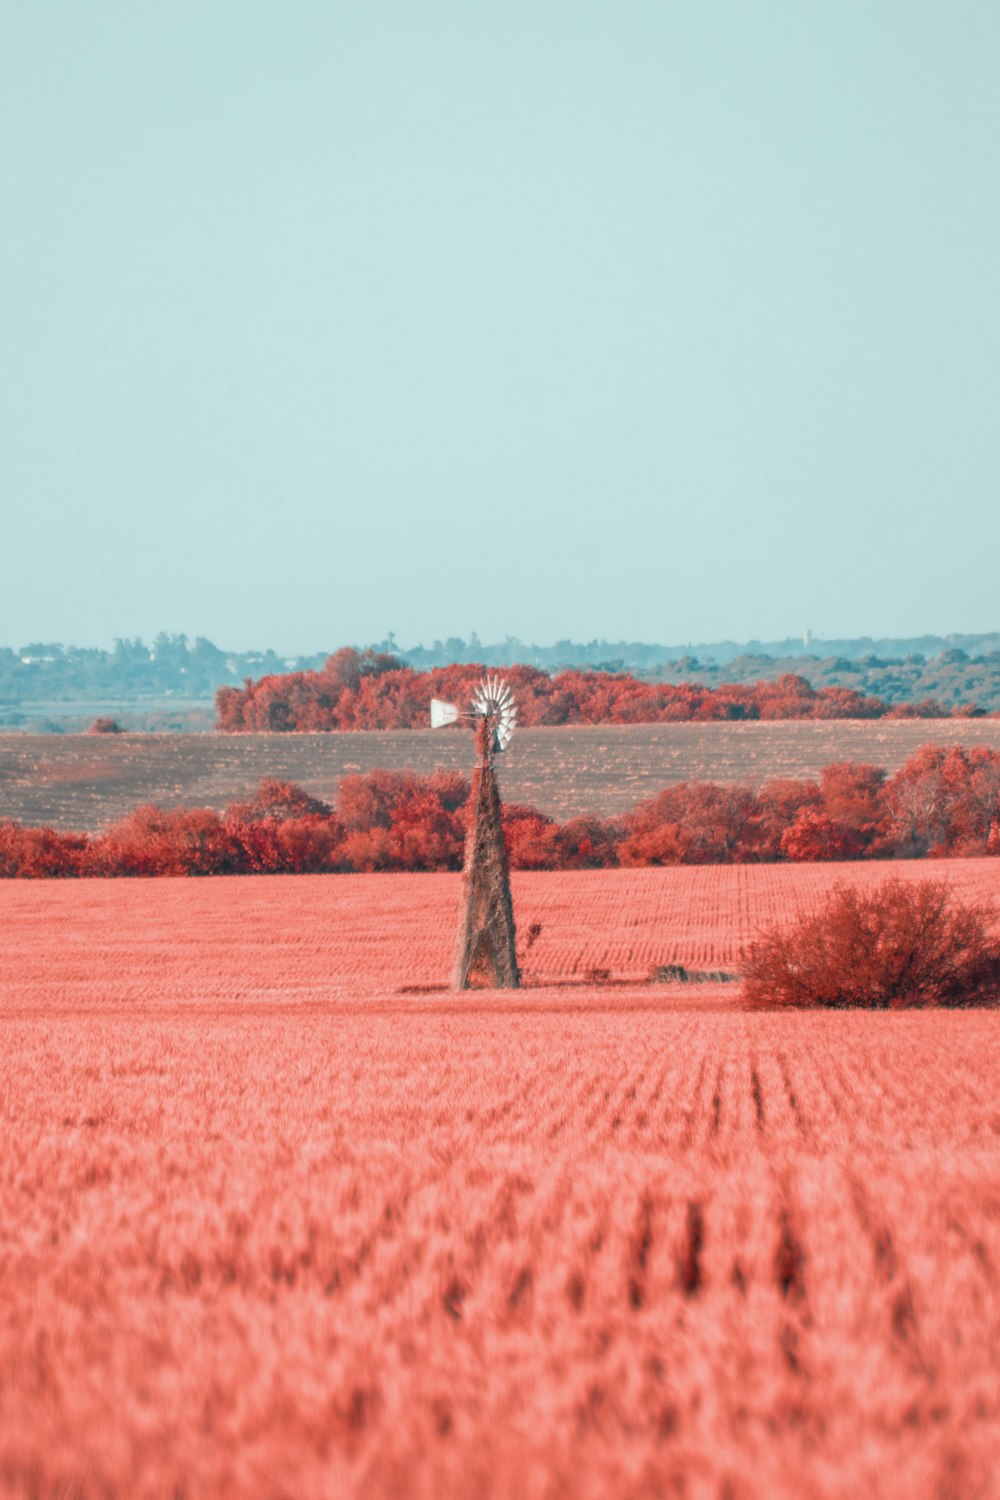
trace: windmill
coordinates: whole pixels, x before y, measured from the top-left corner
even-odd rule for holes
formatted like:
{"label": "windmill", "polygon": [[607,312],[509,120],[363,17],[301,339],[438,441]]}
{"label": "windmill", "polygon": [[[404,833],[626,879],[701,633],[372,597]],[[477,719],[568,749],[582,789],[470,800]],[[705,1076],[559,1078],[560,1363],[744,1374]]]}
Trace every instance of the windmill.
{"label": "windmill", "polygon": [[430,708],[431,728],[440,728],[466,718],[476,723],[477,764],[474,772],[463,871],[463,886],[453,974],[453,988],[466,989],[484,981],[495,988],[519,988],[520,977],[515,948],[515,931],[506,846],[503,835],[499,794],[493,763],[494,757],[508,747],[516,724],[516,707],[510,689],[501,678],[488,674],[478,687],[469,712],[462,713],[457,706],[432,698]]}

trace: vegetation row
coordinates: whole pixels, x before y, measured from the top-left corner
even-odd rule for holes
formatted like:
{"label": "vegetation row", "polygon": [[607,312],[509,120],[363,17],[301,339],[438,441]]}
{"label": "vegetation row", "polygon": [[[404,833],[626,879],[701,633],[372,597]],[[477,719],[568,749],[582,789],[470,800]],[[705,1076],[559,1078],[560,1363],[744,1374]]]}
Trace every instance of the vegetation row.
{"label": "vegetation row", "polygon": [[[503,817],[512,866],[520,870],[963,856],[1000,854],[1000,751],[923,746],[892,776],[874,765],[845,762],[828,765],[817,780],[772,779],[757,790],[742,784],[692,781],[672,786],[618,818],[581,817],[560,824],[534,808],[509,803]],[[254,797],[224,810],[141,806],[97,836],[0,822],[0,877],[201,875],[220,874],[457,870],[462,864],[469,783],[460,773],[437,771],[432,774],[381,770],[342,778],[332,806],[285,782],[264,779]]]}
{"label": "vegetation row", "polygon": [[[787,673],[774,680],[723,684],[713,688],[694,683],[673,684],[640,680],[624,672],[569,670],[553,675],[523,663],[503,669],[516,697],[520,724],[538,726],[734,720],[857,719],[983,716],[974,704],[950,711],[937,701],[891,703],[845,686],[813,687],[804,677]],[[217,727],[224,732],[300,732],[426,728],[431,697],[467,703],[486,669],[479,664],[454,664],[419,672],[391,655],[344,648],[328,658],[322,669],[275,674],[245,682],[243,688],[221,687],[216,694]]]}

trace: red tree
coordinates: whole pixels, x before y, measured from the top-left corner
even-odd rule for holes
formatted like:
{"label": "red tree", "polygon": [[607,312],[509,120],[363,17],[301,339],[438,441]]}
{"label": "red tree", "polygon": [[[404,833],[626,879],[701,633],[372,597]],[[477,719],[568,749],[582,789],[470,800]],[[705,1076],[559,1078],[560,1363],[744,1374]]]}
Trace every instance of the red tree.
{"label": "red tree", "polygon": [[843,860],[857,857],[857,843],[852,831],[837,824],[823,811],[809,807],[800,809],[791,825],[784,832],[780,841],[780,853],[789,860],[806,862]]}
{"label": "red tree", "polygon": [[84,873],[89,843],[86,835],[59,832],[47,827],[24,827],[14,821],[2,821],[0,825],[0,878],[54,878],[73,877]]}
{"label": "red tree", "polygon": [[139,806],[90,845],[85,873],[145,876],[176,876],[239,873],[245,867],[241,848],[212,809],[185,809],[163,810],[151,805]]}

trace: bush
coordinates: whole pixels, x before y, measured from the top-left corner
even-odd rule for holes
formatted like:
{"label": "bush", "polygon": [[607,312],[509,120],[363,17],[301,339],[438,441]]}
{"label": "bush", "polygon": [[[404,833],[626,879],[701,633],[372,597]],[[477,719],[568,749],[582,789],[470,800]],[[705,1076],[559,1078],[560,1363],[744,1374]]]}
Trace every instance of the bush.
{"label": "bush", "polygon": [[178,876],[241,873],[244,852],[212,809],[162,809],[144,804],[113,825],[90,846],[85,874],[114,876]]}
{"label": "bush", "polygon": [[325,873],[339,868],[339,848],[342,830],[334,819],[310,816],[279,819],[266,817],[244,821],[232,820],[227,816],[222,825],[238,851],[238,868],[240,873],[276,874]]}
{"label": "bush", "polygon": [[563,867],[560,826],[551,818],[533,808],[510,803],[502,812],[503,830],[511,869],[523,870],[555,870]]}
{"label": "bush", "polygon": [[225,820],[243,823],[268,821],[277,822],[292,819],[317,818],[327,819],[332,815],[330,806],[318,798],[313,797],[296,784],[273,778],[262,778],[253,798],[249,802],[232,804],[226,809]]}
{"label": "bush", "polygon": [[97,717],[89,726],[86,733],[91,734],[118,734],[122,733],[121,727],[115,719],[108,717]]}
{"label": "bush", "polygon": [[776,926],[763,932],[744,954],[744,1001],[750,1006],[897,1008],[913,1006],[996,1004],[1000,993],[1000,943],[990,935],[992,908],[983,902],[965,906],[953,898],[946,881],[909,882],[893,877],[869,892],[843,883],[836,886],[820,909],[784,927]]}
{"label": "bush", "polygon": [[86,835],[59,832],[47,827],[23,827],[14,821],[0,821],[0,878],[49,878],[74,877],[81,874],[87,857],[88,843]]}

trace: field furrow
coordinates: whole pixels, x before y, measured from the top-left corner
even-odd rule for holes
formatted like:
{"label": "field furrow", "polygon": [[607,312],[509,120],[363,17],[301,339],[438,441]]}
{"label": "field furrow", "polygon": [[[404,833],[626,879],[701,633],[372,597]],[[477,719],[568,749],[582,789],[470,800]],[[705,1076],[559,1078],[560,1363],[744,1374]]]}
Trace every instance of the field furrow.
{"label": "field furrow", "polygon": [[[518,917],[542,921],[536,985],[517,994],[444,992],[458,882],[442,876],[50,884],[6,887],[0,984],[0,1261],[6,1294],[0,1319],[0,1475],[11,1494],[93,1497],[367,1495],[539,1497],[668,1494],[906,1500],[985,1495],[1000,1464],[1000,1114],[996,1102],[1000,1044],[994,1013],[741,1013],[737,985],[570,983],[577,943],[618,978],[641,980],[648,960],[731,963],[762,913],[807,909],[842,871],[763,868],[518,877]],[[948,867],[967,894],[990,889],[996,864],[973,860]]]}

